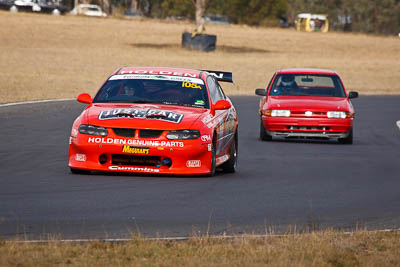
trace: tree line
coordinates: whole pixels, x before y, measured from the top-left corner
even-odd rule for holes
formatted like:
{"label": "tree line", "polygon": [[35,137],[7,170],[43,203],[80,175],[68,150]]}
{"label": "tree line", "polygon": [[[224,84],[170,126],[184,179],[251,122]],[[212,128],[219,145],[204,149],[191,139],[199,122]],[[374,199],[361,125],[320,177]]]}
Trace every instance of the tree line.
{"label": "tree line", "polygon": [[[232,23],[245,24],[256,26],[294,26],[296,15],[300,13],[308,13],[327,14],[329,19],[332,30],[336,30],[360,32],[380,34],[396,34],[400,32],[400,0],[204,0],[205,4],[205,9],[204,14],[218,14],[226,16]],[[128,9],[133,7],[142,11],[145,16],[155,18],[165,18],[170,17],[178,19],[195,19],[196,13],[196,0],[80,0],[87,2],[95,3],[107,8],[106,12],[110,13],[115,9]],[[66,1],[73,5],[72,0],[64,0]]]}

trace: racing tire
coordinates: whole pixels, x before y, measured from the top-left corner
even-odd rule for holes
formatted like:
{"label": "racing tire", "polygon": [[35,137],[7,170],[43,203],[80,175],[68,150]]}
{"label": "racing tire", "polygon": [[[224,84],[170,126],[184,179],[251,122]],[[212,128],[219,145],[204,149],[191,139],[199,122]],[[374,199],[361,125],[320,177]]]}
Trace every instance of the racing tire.
{"label": "racing tire", "polygon": [[229,159],[221,166],[224,172],[228,173],[232,173],[236,172],[237,165],[238,149],[238,136],[236,132],[234,140],[231,146]]}
{"label": "racing tire", "polygon": [[90,171],[88,170],[78,169],[74,168],[70,168],[71,173],[74,174],[78,174],[82,175],[86,174],[90,174]]}
{"label": "racing tire", "polygon": [[208,52],[216,50],[216,42],[217,38],[216,35],[202,34],[197,34],[194,36],[191,34],[193,33],[185,32],[182,35],[182,47],[191,50],[198,50]]}
{"label": "racing tire", "polygon": [[263,124],[262,119],[260,122],[260,140],[265,141],[270,141],[272,140],[272,136],[267,133]]}
{"label": "racing tire", "polygon": [[353,144],[353,130],[351,127],[351,131],[350,129],[348,136],[344,138],[339,138],[338,141],[339,143],[344,144]]}
{"label": "racing tire", "polygon": [[211,159],[211,166],[209,174],[207,176],[211,177],[215,175],[216,169],[216,145],[215,134],[213,140],[212,144]]}

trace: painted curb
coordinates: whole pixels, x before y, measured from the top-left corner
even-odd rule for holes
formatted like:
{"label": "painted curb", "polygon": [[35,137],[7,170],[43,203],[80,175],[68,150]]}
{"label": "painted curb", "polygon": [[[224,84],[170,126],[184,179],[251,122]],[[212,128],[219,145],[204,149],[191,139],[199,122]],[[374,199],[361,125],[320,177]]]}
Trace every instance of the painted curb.
{"label": "painted curb", "polygon": [[74,100],[73,98],[70,98],[66,99],[58,99],[40,100],[34,101],[16,102],[12,103],[0,104],[0,107],[4,107],[20,105],[31,104],[43,103],[56,102],[69,101]]}

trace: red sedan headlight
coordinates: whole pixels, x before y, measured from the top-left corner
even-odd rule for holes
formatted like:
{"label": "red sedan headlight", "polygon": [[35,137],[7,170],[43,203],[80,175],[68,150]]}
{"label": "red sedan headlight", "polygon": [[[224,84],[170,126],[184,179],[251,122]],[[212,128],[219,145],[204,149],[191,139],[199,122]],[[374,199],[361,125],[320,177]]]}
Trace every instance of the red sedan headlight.
{"label": "red sedan headlight", "polygon": [[327,117],[330,118],[340,118],[344,119],[347,118],[351,118],[352,116],[349,112],[343,111],[328,111],[327,113]]}
{"label": "red sedan headlight", "polygon": [[289,111],[291,110],[277,109],[271,109],[266,110],[263,110],[263,115],[267,116],[276,117],[290,117],[291,112]]}

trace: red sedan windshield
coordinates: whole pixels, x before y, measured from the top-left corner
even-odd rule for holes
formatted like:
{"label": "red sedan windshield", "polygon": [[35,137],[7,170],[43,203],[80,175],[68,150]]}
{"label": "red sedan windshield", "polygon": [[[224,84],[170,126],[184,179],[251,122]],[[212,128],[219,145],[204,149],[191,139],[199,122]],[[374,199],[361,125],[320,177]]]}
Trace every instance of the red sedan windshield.
{"label": "red sedan windshield", "polygon": [[338,76],[334,75],[326,75],[304,74],[279,74],[275,79],[269,94],[272,95],[297,96],[311,96],[334,97],[346,97],[343,86]]}

